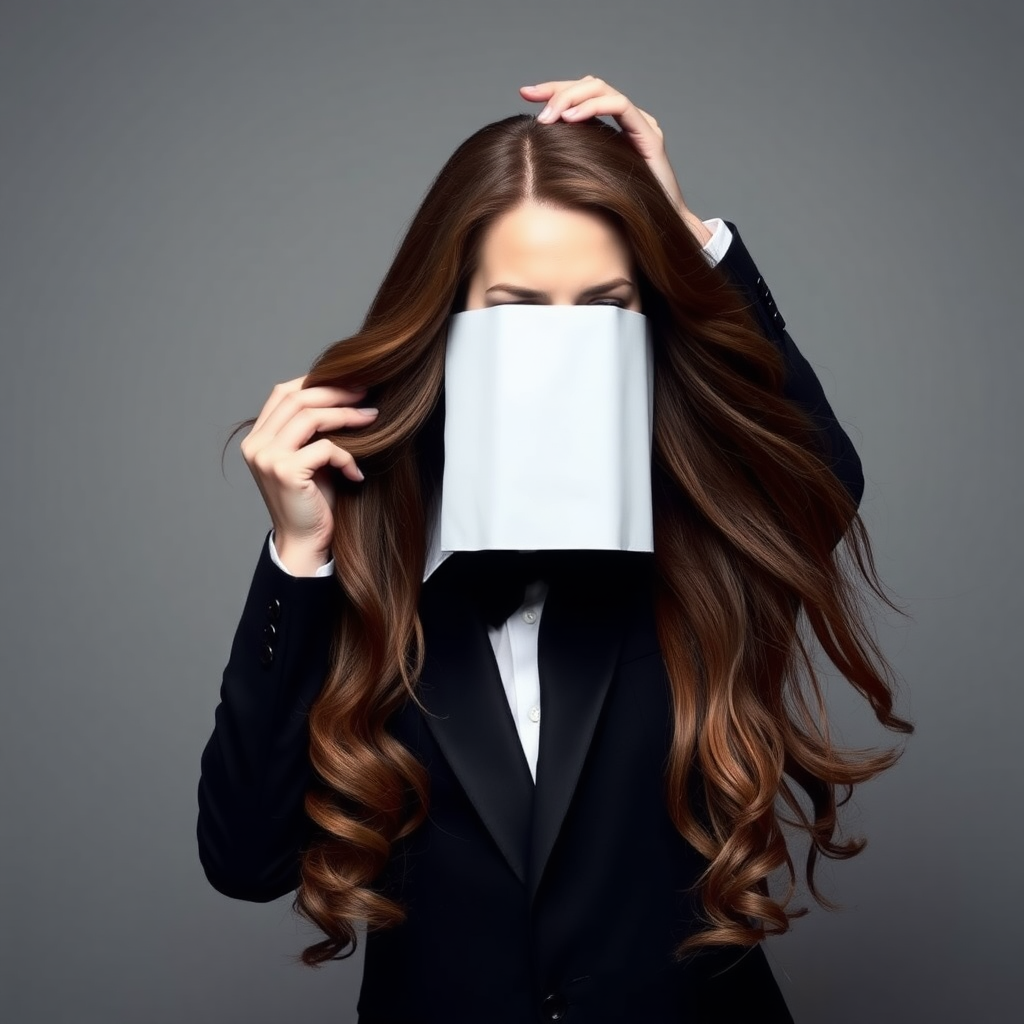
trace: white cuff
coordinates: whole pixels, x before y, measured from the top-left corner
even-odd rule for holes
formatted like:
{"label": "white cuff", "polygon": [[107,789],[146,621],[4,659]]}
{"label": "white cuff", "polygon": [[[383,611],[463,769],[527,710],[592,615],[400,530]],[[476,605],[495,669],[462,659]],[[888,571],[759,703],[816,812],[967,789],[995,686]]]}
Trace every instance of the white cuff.
{"label": "white cuff", "polygon": [[702,252],[711,266],[716,265],[725,254],[732,240],[732,232],[722,219],[717,217],[701,221],[712,231],[712,236],[702,248]]}
{"label": "white cuff", "polygon": [[[272,529],[268,537],[269,553],[272,561],[283,571],[289,575],[296,576],[296,574],[290,572],[283,564],[280,559],[274,543],[274,532]],[[331,575],[334,571],[334,561],[332,557],[325,565],[318,567],[314,575],[316,577],[322,577]]]}

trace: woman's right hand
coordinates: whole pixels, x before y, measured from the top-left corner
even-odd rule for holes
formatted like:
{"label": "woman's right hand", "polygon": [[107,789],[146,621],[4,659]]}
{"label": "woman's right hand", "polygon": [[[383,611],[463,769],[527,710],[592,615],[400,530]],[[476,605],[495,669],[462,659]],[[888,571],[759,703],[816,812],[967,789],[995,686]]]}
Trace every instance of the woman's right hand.
{"label": "woman's right hand", "polygon": [[334,532],[335,491],[326,466],[334,466],[355,482],[364,478],[351,454],[326,437],[307,444],[314,433],[336,430],[345,426],[365,426],[373,421],[377,411],[358,408],[354,405],[367,391],[328,386],[302,387],[305,376],[276,384],[248,435],[241,441],[241,451],[268,508],[273,523],[275,548],[284,563],[287,550],[289,564],[316,566],[328,561]]}

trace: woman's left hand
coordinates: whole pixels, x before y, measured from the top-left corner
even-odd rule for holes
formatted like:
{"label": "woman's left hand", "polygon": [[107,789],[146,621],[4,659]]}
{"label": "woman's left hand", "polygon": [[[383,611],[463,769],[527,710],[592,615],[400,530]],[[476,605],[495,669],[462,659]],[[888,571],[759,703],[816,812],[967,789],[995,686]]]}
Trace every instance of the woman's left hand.
{"label": "woman's left hand", "polygon": [[670,200],[689,223],[691,218],[700,223],[688,210],[666,152],[662,131],[653,117],[632,103],[628,98],[601,79],[588,75],[578,80],[552,81],[519,88],[524,98],[534,102],[548,101],[537,119],[543,122],[552,122],[562,117],[571,122],[602,115],[612,116],[653,171]]}

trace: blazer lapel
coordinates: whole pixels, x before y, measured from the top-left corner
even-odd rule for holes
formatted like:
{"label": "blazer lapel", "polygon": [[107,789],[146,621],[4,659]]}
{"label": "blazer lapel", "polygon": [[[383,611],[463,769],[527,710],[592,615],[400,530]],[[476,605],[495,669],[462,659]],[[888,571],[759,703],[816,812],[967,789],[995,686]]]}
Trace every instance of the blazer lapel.
{"label": "blazer lapel", "polygon": [[554,584],[545,602],[538,637],[538,666],[541,690],[541,724],[528,869],[528,899],[532,904],[583,767],[618,658],[623,638],[628,589],[614,573],[594,578],[587,586],[569,591]]}
{"label": "blazer lapel", "polygon": [[424,585],[419,609],[425,637],[425,659],[417,691],[428,713],[424,719],[467,795],[516,876],[526,885],[528,848],[535,785],[511,713],[485,624],[463,591],[450,585],[449,566],[441,565]]}
{"label": "blazer lapel", "polygon": [[483,620],[463,589],[452,585],[452,565],[441,565],[424,584],[419,610],[425,638],[425,659],[418,686],[427,725],[476,811],[516,875],[525,886],[532,904],[574,792],[618,661],[636,569],[644,564],[633,555],[589,552],[590,570],[573,585],[553,583],[545,602],[537,641],[542,714],[535,785],[522,747]]}

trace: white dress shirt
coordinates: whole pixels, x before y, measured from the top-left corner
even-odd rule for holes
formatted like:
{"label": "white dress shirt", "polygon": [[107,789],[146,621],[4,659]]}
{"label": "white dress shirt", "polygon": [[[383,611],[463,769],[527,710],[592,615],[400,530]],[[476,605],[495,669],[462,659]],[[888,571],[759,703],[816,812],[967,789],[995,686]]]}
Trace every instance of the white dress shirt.
{"label": "white dress shirt", "polygon": [[[541,700],[537,653],[537,637],[548,586],[544,580],[538,579],[527,586],[523,604],[499,627],[488,627],[488,633],[512,716],[532,775],[535,781],[539,739]],[[721,218],[711,218],[702,222],[712,231],[712,236],[701,251],[712,267],[722,258],[732,240],[732,233]],[[428,540],[424,582],[450,553],[441,553],[439,543],[439,531],[435,516],[428,529]],[[268,540],[270,557],[281,570],[292,575],[279,560],[272,531]],[[316,577],[331,575],[335,570],[332,559],[316,570]]]}

